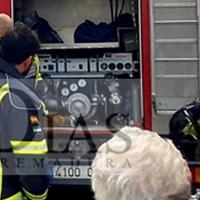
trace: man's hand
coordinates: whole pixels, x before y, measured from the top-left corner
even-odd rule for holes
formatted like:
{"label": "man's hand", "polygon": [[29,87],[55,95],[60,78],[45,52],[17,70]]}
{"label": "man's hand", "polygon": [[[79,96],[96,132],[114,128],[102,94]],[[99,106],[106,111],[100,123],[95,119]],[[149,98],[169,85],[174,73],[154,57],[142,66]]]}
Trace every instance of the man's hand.
{"label": "man's hand", "polygon": [[63,117],[57,113],[50,113],[46,118],[45,116],[44,122],[44,126],[47,127],[59,127],[64,126],[66,121],[64,117]]}

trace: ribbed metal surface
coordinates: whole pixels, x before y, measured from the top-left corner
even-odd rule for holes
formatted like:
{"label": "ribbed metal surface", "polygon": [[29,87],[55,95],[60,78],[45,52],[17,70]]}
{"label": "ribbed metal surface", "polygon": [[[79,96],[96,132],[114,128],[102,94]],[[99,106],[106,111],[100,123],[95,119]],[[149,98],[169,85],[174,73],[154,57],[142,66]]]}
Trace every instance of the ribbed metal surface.
{"label": "ribbed metal surface", "polygon": [[151,7],[151,18],[152,44],[152,61],[153,71],[152,75],[153,83],[153,92],[155,93],[156,107],[158,113],[173,113],[173,111],[181,107],[181,106],[199,95],[199,38],[198,34],[199,28],[198,29],[197,1],[195,0],[151,0],[152,2]]}

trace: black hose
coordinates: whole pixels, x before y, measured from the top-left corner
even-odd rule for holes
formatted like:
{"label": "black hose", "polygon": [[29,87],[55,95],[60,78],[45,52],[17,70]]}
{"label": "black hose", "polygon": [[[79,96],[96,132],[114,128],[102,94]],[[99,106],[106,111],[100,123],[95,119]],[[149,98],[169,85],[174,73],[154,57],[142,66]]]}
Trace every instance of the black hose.
{"label": "black hose", "polygon": [[119,13],[119,15],[121,15],[123,11],[125,3],[125,0],[122,0],[122,5],[121,9]]}
{"label": "black hose", "polygon": [[118,4],[118,0],[115,0],[116,3],[115,8],[115,21],[118,16],[118,9],[119,5]]}
{"label": "black hose", "polygon": [[114,19],[113,6],[113,0],[108,0],[110,1],[110,5],[111,15],[111,20],[113,23]]}

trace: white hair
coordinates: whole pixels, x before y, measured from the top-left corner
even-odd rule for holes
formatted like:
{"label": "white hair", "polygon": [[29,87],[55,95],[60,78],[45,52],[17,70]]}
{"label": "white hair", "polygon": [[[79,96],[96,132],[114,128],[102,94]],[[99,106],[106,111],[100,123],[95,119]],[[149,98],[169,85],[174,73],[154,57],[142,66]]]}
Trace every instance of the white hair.
{"label": "white hair", "polygon": [[125,127],[118,132],[108,141],[100,146],[92,164],[92,189],[94,192],[96,200],[167,200],[174,196],[182,200],[188,200],[190,196],[191,182],[191,174],[186,161],[183,158],[180,152],[176,148],[170,140],[161,138],[157,133],[134,127]]}

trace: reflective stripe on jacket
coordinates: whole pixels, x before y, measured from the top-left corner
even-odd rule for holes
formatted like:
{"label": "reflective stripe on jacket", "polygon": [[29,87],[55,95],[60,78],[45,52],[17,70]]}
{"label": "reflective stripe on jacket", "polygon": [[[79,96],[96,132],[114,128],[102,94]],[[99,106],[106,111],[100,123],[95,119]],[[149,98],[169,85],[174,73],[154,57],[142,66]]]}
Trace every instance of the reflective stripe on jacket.
{"label": "reflective stripe on jacket", "polygon": [[[30,85],[34,85],[35,89],[37,90],[38,94],[42,99],[43,95],[43,87],[42,83],[43,79],[40,72],[40,61],[38,56],[36,55],[34,58],[34,62],[32,66],[29,71],[29,72],[26,76],[26,80],[27,78]],[[48,112],[45,105],[43,101],[41,99],[41,102],[45,115],[48,115]],[[37,85],[41,84],[40,85],[40,86]]]}
{"label": "reflective stripe on jacket", "polygon": [[[45,200],[47,197],[49,181],[47,166],[47,156],[46,156],[48,149],[46,140],[43,133],[40,121],[40,117],[42,114],[42,106],[40,101],[36,95],[24,83],[17,78],[21,78],[17,71],[0,59],[0,135],[1,139],[0,142],[1,146],[0,179],[0,199],[5,200],[22,200],[23,194],[31,200]],[[35,167],[35,163],[42,163],[42,165]],[[5,68],[6,72],[3,72]]]}
{"label": "reflective stripe on jacket", "polygon": [[37,88],[38,82],[43,80],[40,72],[40,61],[38,56],[37,55],[34,57],[34,61],[27,75],[26,76],[27,79],[32,79],[31,84],[34,85],[35,88]]}
{"label": "reflective stripe on jacket", "polygon": [[12,195],[12,196],[5,199],[2,200],[23,200],[23,196],[21,192],[17,192],[16,194]]}
{"label": "reflective stripe on jacket", "polygon": [[40,72],[40,61],[38,56],[36,55],[34,59],[34,63],[36,67],[36,79],[35,88],[36,88],[39,81],[43,80]]}
{"label": "reflective stripe on jacket", "polygon": [[[43,82],[42,84],[43,79],[40,72],[40,61],[38,56],[36,55],[34,59],[34,63],[36,68],[36,72],[34,73],[36,73],[35,77],[36,75],[35,82],[35,88],[38,92],[41,98],[43,97]],[[49,114],[45,104],[41,99],[41,103],[43,108],[43,112],[44,112],[46,116]],[[40,87],[39,85],[40,83]]]}

